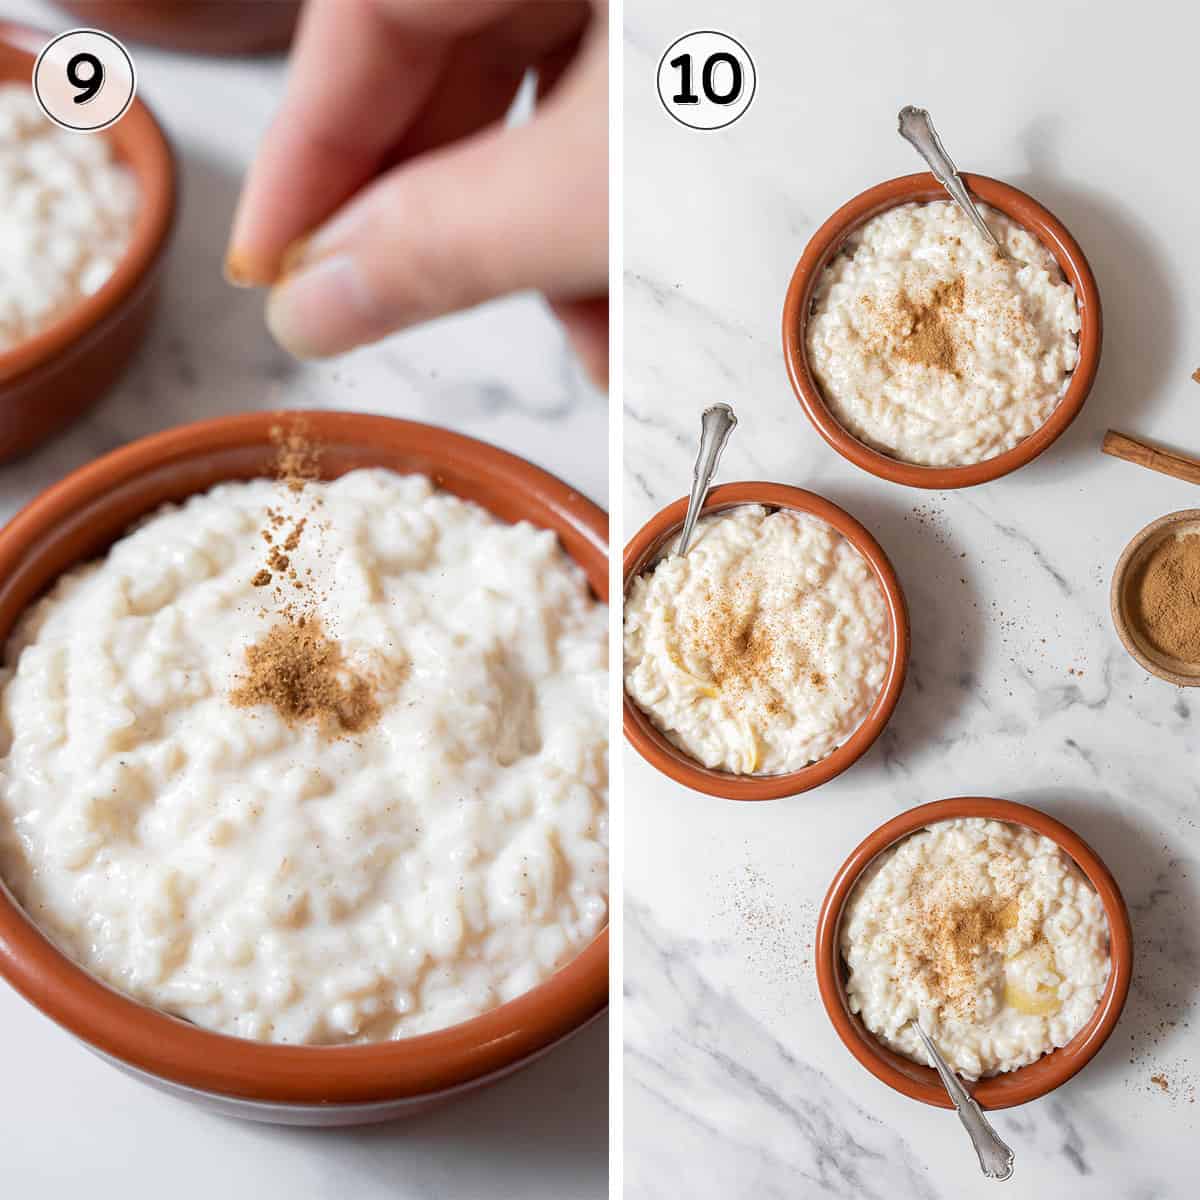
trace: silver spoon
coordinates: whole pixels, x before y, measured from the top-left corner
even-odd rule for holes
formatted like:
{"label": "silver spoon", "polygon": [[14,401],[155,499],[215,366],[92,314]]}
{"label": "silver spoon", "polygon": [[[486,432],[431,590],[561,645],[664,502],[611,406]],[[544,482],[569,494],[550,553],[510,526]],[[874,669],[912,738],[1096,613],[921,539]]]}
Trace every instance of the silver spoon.
{"label": "silver spoon", "polygon": [[899,132],[921,155],[938,181],[972,222],[983,237],[1004,257],[1011,257],[990,230],[968,192],[956,167],[940,141],[927,110],[907,105],[899,111]]}
{"label": "silver spoon", "polygon": [[951,1099],[976,1151],[983,1174],[990,1179],[1006,1182],[1013,1174],[1014,1153],[1001,1139],[984,1115],[977,1102],[971,1097],[918,1021],[912,1021],[914,1026]]}
{"label": "silver spoon", "polygon": [[686,554],[694,529],[726,443],[738,421],[730,405],[720,403],[707,408],[702,415],[702,431],[699,451],[693,473],[693,483],[686,515],[676,553],[681,556]]}

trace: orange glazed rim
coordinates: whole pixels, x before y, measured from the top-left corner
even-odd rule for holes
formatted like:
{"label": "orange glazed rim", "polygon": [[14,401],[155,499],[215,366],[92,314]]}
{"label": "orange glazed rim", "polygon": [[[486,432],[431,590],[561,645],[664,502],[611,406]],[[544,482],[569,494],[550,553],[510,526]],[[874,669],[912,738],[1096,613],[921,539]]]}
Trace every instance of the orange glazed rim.
{"label": "orange glazed rim", "polygon": [[[525,519],[554,531],[602,601],[608,596],[607,516],[599,507],[550,474],[503,450],[444,429],[383,416],[323,411],[256,413],[199,422],[138,440],[77,470],[39,496],[0,530],[0,638],[6,639],[17,617],[64,569],[99,554],[138,517],[169,500],[179,500],[222,480],[268,475],[276,453],[270,432],[281,420],[298,419],[322,449],[320,471],[326,479],[368,464],[428,474],[438,486],[481,504],[505,520]],[[433,1033],[368,1045],[320,1047],[266,1044],[215,1033],[138,1002],[94,978],[55,947],[0,885],[0,975],[44,1014],[98,1051],[164,1080],[209,1093],[281,1104],[349,1104],[429,1095],[476,1081],[523,1061],[582,1026],[606,1007],[608,994],[608,928],[542,984],[481,1016]]]}

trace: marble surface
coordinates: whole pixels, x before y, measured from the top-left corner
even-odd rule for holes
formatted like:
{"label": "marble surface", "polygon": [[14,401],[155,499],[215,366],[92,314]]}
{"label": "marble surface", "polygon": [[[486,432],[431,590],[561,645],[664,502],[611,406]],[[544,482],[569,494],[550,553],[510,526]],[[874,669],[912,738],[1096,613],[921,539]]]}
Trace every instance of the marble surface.
{"label": "marble surface", "polygon": [[[146,347],[121,385],[74,429],[24,461],[0,467],[0,521],[76,466],[144,434],[211,415],[274,407],[329,407],[381,412],[445,425],[510,449],[560,475],[603,506],[608,491],[606,399],[587,384],[541,299],[525,295],[435,323],[328,365],[299,365],[273,346],[262,320],[260,296],[231,290],[220,279],[220,263],[239,180],[281,92],[283,60],[245,61],[194,58],[132,46],[142,93],[166,125],[181,160],[182,210],[168,269],[162,311]],[[527,1072],[457,1106],[416,1121],[361,1131],[312,1132],[247,1125],[207,1115],[144,1088],[95,1059],[6,988],[0,986],[0,1024],[6,1085],[0,1089],[0,1193],[48,1200],[77,1194],[80,1171],[97,1195],[209,1197],[223,1190],[239,1196],[427,1198],[468,1196],[593,1200],[607,1193],[607,1031],[601,1022]],[[3,13],[56,32],[72,27],[72,19],[48,4],[8,0]]]}
{"label": "marble surface", "polygon": [[[901,1098],[864,1072],[836,1038],[817,996],[811,949],[816,912],[835,869],[863,836],[896,812],[934,798],[969,793],[1009,797],[1042,807],[1078,830],[1110,864],[1132,908],[1137,960],[1134,990],[1113,1038],[1082,1074],[1050,1097],[994,1117],[1016,1154],[1015,1193],[1025,1197],[1192,1197],[1200,1154],[1200,813],[1196,695],[1150,678],[1124,654],[1108,619],[1109,572],[1127,540],[1153,517],[1198,503],[1193,487],[1100,456],[1099,441],[1108,425],[1200,452],[1200,389],[1188,376],[1200,363],[1200,258],[1191,193],[1200,181],[1190,128],[1200,19],[1160,0],[1129,10],[1016,0],[999,11],[933,0],[901,6],[851,0],[826,6],[641,0],[625,10],[625,539],[659,507],[687,491],[702,407],[729,400],[742,420],[722,460],[721,479],[767,479],[808,486],[847,508],[874,532],[894,560],[912,608],[912,671],[893,721],[871,753],[833,784],[793,799],[747,806],[694,794],[664,779],[626,748],[624,1180],[627,1198],[959,1197],[992,1195],[953,1116]],[[784,375],[778,326],[786,283],[809,235],[838,205],[868,185],[920,166],[894,130],[903,103],[927,104],[960,167],[1002,177],[1034,193],[1068,224],[1091,259],[1105,300],[1106,343],[1099,381],[1080,418],[1047,455],[1012,477],[960,493],[920,493],[873,479],[834,455],[807,424]],[[661,52],[684,31],[721,29],[740,39],[757,62],[758,92],[746,117],[720,132],[692,132],[663,113],[652,80]]]}

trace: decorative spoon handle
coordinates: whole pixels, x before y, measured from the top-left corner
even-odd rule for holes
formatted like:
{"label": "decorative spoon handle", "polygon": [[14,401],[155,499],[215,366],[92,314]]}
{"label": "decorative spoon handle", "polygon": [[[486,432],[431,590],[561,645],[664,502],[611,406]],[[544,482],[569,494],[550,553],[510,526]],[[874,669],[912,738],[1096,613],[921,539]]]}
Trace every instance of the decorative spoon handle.
{"label": "decorative spoon handle", "polygon": [[899,111],[899,132],[918,152],[929,166],[935,177],[969,218],[987,242],[1003,254],[1004,250],[983,219],[967,190],[953,162],[940,141],[927,110],[907,105]]}
{"label": "decorative spoon handle", "polygon": [[913,1023],[955,1107],[961,1122],[966,1130],[976,1151],[983,1174],[990,1179],[1005,1181],[1013,1175],[1014,1153],[1002,1140],[987,1120],[978,1104],[969,1094],[949,1066],[919,1022]]}
{"label": "decorative spoon handle", "polygon": [[705,410],[702,416],[702,430],[700,447],[693,474],[693,484],[689,499],[689,504],[677,550],[678,555],[686,554],[696,522],[716,471],[723,450],[731,432],[738,422],[731,407],[726,404],[716,404]]}

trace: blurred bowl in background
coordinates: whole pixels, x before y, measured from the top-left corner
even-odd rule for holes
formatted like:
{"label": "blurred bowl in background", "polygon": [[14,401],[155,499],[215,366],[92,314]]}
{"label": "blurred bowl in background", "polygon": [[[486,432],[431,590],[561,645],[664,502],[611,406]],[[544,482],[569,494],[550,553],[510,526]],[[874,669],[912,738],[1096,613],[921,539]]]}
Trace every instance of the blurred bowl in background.
{"label": "blurred bowl in background", "polygon": [[[0,463],[24,454],[74,421],[119,378],[145,337],[157,299],[159,279],[176,212],[176,163],[168,139],[147,106],[136,97],[123,117],[102,133],[74,135],[105,137],[118,159],[136,176],[139,193],[138,213],[129,243],[112,276],[94,293],[81,299],[36,334],[0,354]],[[52,35],[23,25],[0,21],[0,84],[16,81],[29,86],[36,56]]]}
{"label": "blurred bowl in background", "polygon": [[249,55],[279,53],[288,50],[299,16],[302,0],[59,0],[59,6],[95,27],[120,38],[181,51],[218,55]]}

